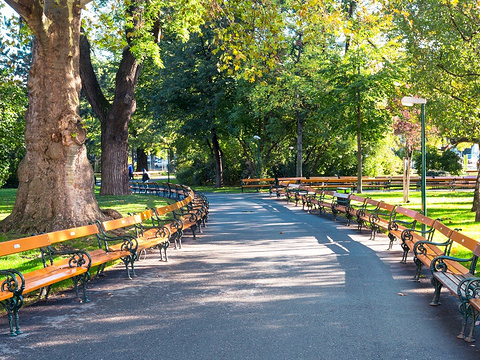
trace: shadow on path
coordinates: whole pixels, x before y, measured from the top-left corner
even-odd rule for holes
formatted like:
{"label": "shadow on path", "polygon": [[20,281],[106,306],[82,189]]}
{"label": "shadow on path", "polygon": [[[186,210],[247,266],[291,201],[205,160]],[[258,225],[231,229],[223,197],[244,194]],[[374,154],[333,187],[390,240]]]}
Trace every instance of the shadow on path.
{"label": "shadow on path", "polygon": [[386,238],[380,236],[376,242],[368,241],[368,234],[359,234],[353,227],[348,229],[342,221],[334,222],[327,216],[319,217],[260,194],[210,194],[211,214],[208,226],[196,241],[190,238],[185,240],[183,251],[170,251],[170,263],[159,263],[157,253],[153,252],[137,266],[138,277],[132,281],[125,280],[122,268],[107,272],[107,278],[91,281],[90,304],[73,304],[68,295],[55,297],[51,302],[22,309],[22,324],[26,335],[11,339],[3,336],[0,345],[0,357],[11,359],[30,356],[39,359],[58,357],[104,359],[132,358],[149,359],[431,359],[478,358],[477,348],[455,339],[461,323],[453,298],[444,294],[443,305],[437,309],[428,305],[433,290],[426,279],[419,284],[411,282],[414,266],[399,265],[400,250],[388,252]]}

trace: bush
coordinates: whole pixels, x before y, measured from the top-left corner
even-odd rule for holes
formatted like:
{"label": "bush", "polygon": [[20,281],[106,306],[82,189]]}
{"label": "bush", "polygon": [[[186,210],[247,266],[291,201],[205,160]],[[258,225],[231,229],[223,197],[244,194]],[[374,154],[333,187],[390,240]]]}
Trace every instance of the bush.
{"label": "bush", "polygon": [[[426,152],[426,160],[427,174],[433,174],[431,176],[445,176],[442,174],[447,174],[456,175],[460,174],[463,168],[461,163],[461,159],[459,155],[453,151],[447,150],[441,153],[434,147],[427,147]],[[418,152],[413,155],[414,167],[418,173],[421,174],[421,154],[422,153]]]}

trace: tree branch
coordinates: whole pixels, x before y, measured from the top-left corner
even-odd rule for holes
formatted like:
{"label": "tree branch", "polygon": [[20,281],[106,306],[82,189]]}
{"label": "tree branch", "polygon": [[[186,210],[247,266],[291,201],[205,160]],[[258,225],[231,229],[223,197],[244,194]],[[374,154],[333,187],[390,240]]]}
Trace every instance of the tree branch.
{"label": "tree branch", "polygon": [[21,16],[25,19],[28,19],[32,13],[33,7],[35,6],[39,6],[39,1],[37,0],[3,0],[11,7]]}
{"label": "tree branch", "polygon": [[446,68],[443,64],[437,64],[436,66],[444,71],[448,74],[455,77],[465,77],[476,76],[480,76],[480,73],[472,73],[458,74],[454,73]]}
{"label": "tree branch", "polygon": [[107,115],[111,105],[104,95],[96,77],[91,60],[90,47],[90,43],[85,35],[81,35],[80,42],[80,75],[82,82],[82,88],[95,114],[99,119],[102,122],[106,121]]}

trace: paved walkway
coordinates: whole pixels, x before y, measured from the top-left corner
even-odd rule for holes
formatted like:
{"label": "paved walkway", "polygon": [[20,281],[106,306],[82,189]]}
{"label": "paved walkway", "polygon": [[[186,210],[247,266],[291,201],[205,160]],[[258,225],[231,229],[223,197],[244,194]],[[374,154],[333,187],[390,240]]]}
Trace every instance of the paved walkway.
{"label": "paved walkway", "polygon": [[[67,359],[313,359],[477,359],[480,353],[476,347],[456,339],[461,324],[454,297],[444,294],[442,307],[429,307],[433,289],[426,278],[418,284],[411,281],[414,271],[414,264],[400,265],[400,245],[388,252],[386,237],[380,236],[375,242],[369,241],[366,233],[360,234],[352,227],[348,229],[343,221],[333,222],[329,216],[318,217],[261,194],[210,194],[211,214],[209,226],[196,242],[186,238],[183,251],[170,250],[170,263],[160,263],[156,253],[151,253],[137,267],[138,279],[127,281],[121,268],[109,271],[107,277],[91,282],[90,304],[78,304],[72,301],[72,293],[54,297],[50,301],[21,309],[21,320],[25,335],[14,338],[0,336],[0,358],[5,359]],[[6,330],[5,318],[1,318],[2,329]]]}

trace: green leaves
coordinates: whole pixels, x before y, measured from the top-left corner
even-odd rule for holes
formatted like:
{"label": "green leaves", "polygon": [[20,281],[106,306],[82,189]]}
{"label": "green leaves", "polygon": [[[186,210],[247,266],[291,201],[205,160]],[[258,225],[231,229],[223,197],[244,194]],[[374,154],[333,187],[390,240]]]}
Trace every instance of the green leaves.
{"label": "green leaves", "polygon": [[26,90],[21,83],[10,78],[6,75],[5,71],[0,70],[0,187],[4,185],[8,178],[15,177],[19,162],[23,156],[25,150],[24,137],[24,123],[23,118],[26,108],[27,101]]}

